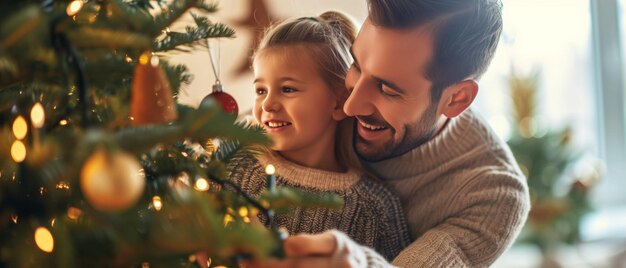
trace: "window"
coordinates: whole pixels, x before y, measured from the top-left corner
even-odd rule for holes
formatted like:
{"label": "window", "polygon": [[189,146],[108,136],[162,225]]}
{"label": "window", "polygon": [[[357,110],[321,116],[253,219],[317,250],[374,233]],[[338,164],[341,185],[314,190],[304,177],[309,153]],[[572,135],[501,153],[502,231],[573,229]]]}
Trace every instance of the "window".
{"label": "window", "polygon": [[[536,105],[537,122],[539,129],[558,129],[569,126],[572,130],[574,146],[586,154],[580,165],[590,165],[602,159],[605,164],[605,172],[600,182],[594,189],[592,198],[596,206],[609,206],[626,204],[626,200],[618,190],[626,188],[626,180],[624,176],[625,150],[624,142],[623,87],[611,84],[615,77],[606,78],[609,71],[622,68],[613,61],[602,60],[615,58],[607,48],[616,45],[605,37],[618,37],[618,32],[610,32],[606,12],[616,11],[606,4],[613,1],[566,0],[503,0],[504,7],[503,11],[504,27],[503,36],[495,57],[488,71],[480,82],[481,88],[475,105],[504,140],[510,137],[513,123],[513,111],[507,79],[513,68],[519,75],[527,75],[536,70],[540,72]],[[626,0],[620,0],[622,7]]]}

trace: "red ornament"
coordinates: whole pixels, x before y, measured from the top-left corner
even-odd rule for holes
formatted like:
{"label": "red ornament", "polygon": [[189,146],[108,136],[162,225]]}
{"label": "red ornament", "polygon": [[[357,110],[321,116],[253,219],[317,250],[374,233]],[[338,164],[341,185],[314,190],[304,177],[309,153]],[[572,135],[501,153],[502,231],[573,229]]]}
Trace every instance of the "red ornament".
{"label": "red ornament", "polygon": [[208,99],[211,98],[217,101],[221,104],[223,110],[234,115],[238,115],[238,105],[235,99],[229,94],[223,91],[223,85],[218,83],[218,84],[213,85],[213,92],[206,96],[202,101],[203,102]]}

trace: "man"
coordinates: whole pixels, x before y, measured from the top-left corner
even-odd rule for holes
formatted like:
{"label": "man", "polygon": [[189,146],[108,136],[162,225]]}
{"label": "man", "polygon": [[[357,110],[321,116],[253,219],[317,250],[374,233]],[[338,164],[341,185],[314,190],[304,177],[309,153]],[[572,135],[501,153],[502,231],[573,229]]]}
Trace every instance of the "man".
{"label": "man", "polygon": [[[502,29],[501,4],[496,0],[368,0],[369,14],[352,48],[354,63],[346,78],[346,86],[352,93],[344,105],[344,111],[358,120],[354,145],[357,152],[367,166],[398,192],[402,201],[413,242],[392,261],[393,265],[405,267],[484,267],[489,265],[509,247],[525,222],[530,205],[525,180],[508,148],[474,112],[468,109],[478,92],[477,79],[484,73],[494,54]],[[295,236],[285,242],[288,259],[261,264],[270,267],[290,266],[303,267],[347,267],[388,266],[385,260],[370,249],[358,245],[339,232],[333,231],[322,234]]]}

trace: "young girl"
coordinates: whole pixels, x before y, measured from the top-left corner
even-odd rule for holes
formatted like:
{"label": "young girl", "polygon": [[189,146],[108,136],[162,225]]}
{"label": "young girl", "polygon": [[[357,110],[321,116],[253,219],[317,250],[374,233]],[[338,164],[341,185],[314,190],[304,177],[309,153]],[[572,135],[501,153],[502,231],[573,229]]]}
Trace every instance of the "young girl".
{"label": "young girl", "polygon": [[396,195],[378,181],[368,176],[360,166],[352,147],[352,119],[347,119],[341,108],[349,93],[344,86],[344,79],[352,60],[349,49],[355,37],[355,27],[345,15],[335,12],[327,12],[318,17],[305,17],[283,23],[268,31],[256,53],[253,63],[256,100],[254,110],[255,121],[264,128],[275,143],[268,152],[256,157],[244,156],[230,163],[231,179],[242,186],[243,190],[255,197],[266,188],[266,175],[263,168],[269,163],[276,167],[277,185],[299,188],[311,192],[332,192],[342,197],[346,205],[339,210],[321,208],[309,209],[296,209],[292,217],[276,217],[276,222],[292,233],[318,233],[331,229],[340,230],[359,243],[373,248],[389,260],[396,256],[410,241],[400,202]]}

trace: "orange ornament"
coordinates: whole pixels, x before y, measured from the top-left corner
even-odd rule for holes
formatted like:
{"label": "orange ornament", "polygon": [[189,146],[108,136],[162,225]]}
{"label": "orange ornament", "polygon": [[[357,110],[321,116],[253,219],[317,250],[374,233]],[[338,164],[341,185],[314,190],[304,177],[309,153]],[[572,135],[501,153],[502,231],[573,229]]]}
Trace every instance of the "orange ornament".
{"label": "orange ornament", "polygon": [[148,53],[144,53],[140,58],[138,64],[136,65],[132,87],[132,96],[130,116],[131,116],[131,124],[137,126],[141,125],[160,124],[172,122],[177,119],[177,114],[176,105],[173,99],[169,82],[166,77],[164,72],[158,63],[158,57],[152,56]]}

